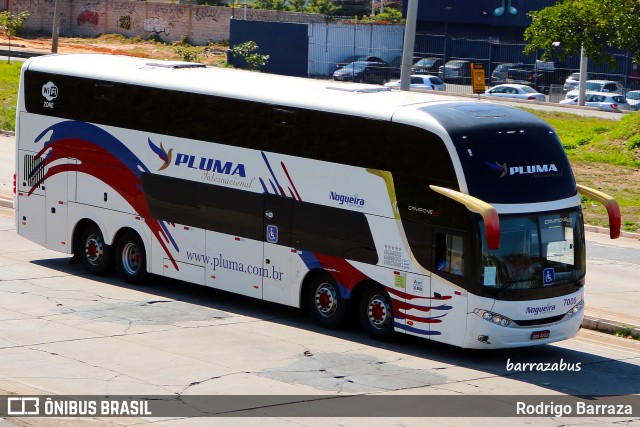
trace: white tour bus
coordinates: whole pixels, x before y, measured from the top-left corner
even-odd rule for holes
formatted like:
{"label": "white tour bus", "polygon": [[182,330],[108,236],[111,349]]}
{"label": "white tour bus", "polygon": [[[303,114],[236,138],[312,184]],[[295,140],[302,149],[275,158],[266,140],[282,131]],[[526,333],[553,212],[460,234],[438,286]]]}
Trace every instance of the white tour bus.
{"label": "white tour bus", "polygon": [[397,331],[463,347],[490,348],[525,346],[568,339],[577,333],[582,321],[585,271],[585,242],[579,192],[608,205],[612,237],[619,235],[620,219],[618,205],[610,197],[577,184],[555,130],[537,118],[520,110],[490,103],[436,95],[393,91],[378,87],[285,77],[192,64],[103,55],[52,55],[29,59],[22,68],[17,116],[16,183],[15,211],[18,234],[53,250],[74,255],[91,274],[103,275],[114,267],[128,283],[142,283],[148,272],[308,310],[316,322],[327,327],[339,327],[349,310],[357,310],[365,331],[374,337],[385,340]]}

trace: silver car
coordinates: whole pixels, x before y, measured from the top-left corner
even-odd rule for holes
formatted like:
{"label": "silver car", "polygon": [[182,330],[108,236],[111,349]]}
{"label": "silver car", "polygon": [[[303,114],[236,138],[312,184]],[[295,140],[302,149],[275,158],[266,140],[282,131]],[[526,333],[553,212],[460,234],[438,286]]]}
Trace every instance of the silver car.
{"label": "silver car", "polygon": [[507,98],[537,101],[545,101],[545,95],[538,92],[529,86],[520,84],[505,84],[501,85],[498,85],[486,91],[484,95],[487,96],[493,96],[503,98]]}
{"label": "silver car", "polygon": [[[603,111],[616,112],[621,112],[624,110],[630,110],[631,108],[624,95],[612,93],[604,93],[593,92],[585,94],[585,106],[596,108]],[[568,105],[578,105],[578,97],[562,100],[559,104]]]}
{"label": "silver car", "polygon": [[626,97],[628,104],[629,102],[630,108],[631,110],[636,111],[640,110],[640,90],[634,90],[636,91],[631,91],[627,92]]}
{"label": "silver car", "polygon": [[[446,85],[438,76],[430,75],[411,75],[410,82],[410,89],[426,90],[445,91],[446,89]],[[400,88],[400,81],[393,81],[385,84],[385,86],[393,88]]]}
{"label": "silver car", "polygon": [[[602,92],[623,94],[623,86],[618,82],[606,80],[588,80],[585,82],[586,88],[586,92]],[[570,99],[577,98],[579,94],[579,83],[577,88],[568,92],[566,95],[566,100]]]}

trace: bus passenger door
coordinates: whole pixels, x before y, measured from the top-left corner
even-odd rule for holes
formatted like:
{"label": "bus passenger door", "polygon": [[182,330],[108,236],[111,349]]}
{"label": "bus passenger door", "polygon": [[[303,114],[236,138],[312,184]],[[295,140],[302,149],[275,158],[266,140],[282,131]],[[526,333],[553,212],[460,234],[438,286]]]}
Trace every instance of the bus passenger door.
{"label": "bus passenger door", "polygon": [[433,233],[434,260],[433,262],[434,270],[431,281],[431,308],[430,313],[431,337],[435,340],[455,344],[466,335],[467,293],[465,283],[470,272],[468,250],[468,243],[463,233],[455,230],[436,228]]}
{"label": "bus passenger door", "polygon": [[[76,184],[76,171],[58,173],[46,179],[43,184],[45,193],[45,220],[46,247],[50,249],[66,253],[70,253],[71,247],[70,238],[68,234],[68,204],[69,200],[75,200]],[[64,164],[72,164],[78,161],[74,159],[62,159],[49,166],[58,167]]]}
{"label": "bus passenger door", "polygon": [[292,221],[294,200],[290,198],[271,195],[265,195],[263,225],[264,241],[263,274],[262,280],[263,286],[263,299],[274,302],[289,305],[297,305],[297,293],[295,297],[296,301],[293,301],[291,293],[292,284],[300,282],[295,271],[302,271],[299,266],[302,262],[292,247]]}

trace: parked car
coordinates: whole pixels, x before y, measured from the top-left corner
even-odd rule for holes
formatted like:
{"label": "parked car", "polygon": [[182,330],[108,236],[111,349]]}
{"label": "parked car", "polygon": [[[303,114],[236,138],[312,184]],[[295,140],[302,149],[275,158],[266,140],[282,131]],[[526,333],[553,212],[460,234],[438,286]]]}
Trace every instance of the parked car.
{"label": "parked car", "polygon": [[545,101],[545,95],[538,92],[529,86],[520,84],[502,84],[494,87],[486,91],[484,95],[489,96],[493,96],[503,98],[509,98],[525,100],[541,101]]}
{"label": "parked car", "polygon": [[[619,83],[614,81],[604,80],[587,80],[585,83],[586,88],[586,92],[605,92],[623,94],[623,86]],[[569,91],[566,95],[566,99],[570,99],[577,98],[579,94],[579,84],[577,89]]]}
{"label": "parked car", "polygon": [[550,93],[551,86],[557,84],[562,84],[564,80],[563,76],[560,71],[555,68],[555,62],[546,62],[537,60],[534,64],[522,64],[515,67],[511,67],[507,71],[506,83],[517,84],[524,84],[534,88],[538,91],[546,94]]}
{"label": "parked car", "polygon": [[[579,85],[580,72],[576,72],[569,75],[565,81],[564,85],[563,87],[565,91],[570,91],[576,89],[578,89]],[[590,74],[587,74],[587,78],[588,80],[592,78]]]}
{"label": "parked car", "polygon": [[[616,112],[621,112],[621,110],[629,110],[632,108],[624,96],[619,94],[602,92],[601,93],[595,92],[590,92],[585,95],[585,106],[596,108],[603,111]],[[567,99],[560,101],[560,104],[567,105],[578,105],[578,97]]]}
{"label": "parked car", "polygon": [[626,97],[628,104],[629,102],[630,108],[631,110],[636,111],[640,110],[640,90],[636,90],[634,91],[628,91],[625,97]]}
{"label": "parked car", "polygon": [[[438,76],[430,75],[411,75],[410,82],[410,89],[432,90],[437,91],[446,91],[446,85]],[[385,86],[393,88],[400,88],[400,81],[393,81],[385,84]]]}
{"label": "parked car", "polygon": [[490,80],[490,84],[493,86],[494,85],[502,84],[506,83],[507,75],[507,71],[511,68],[516,68],[523,65],[522,63],[503,63],[497,65],[492,72]]}
{"label": "parked car", "polygon": [[375,56],[359,55],[355,55],[347,58],[340,62],[336,63],[336,68],[341,68],[351,63],[356,62],[366,62],[387,63],[379,57]]}
{"label": "parked car", "polygon": [[372,62],[358,61],[346,65],[333,73],[333,79],[340,81],[349,81],[365,83],[379,84],[383,84],[390,79],[391,68],[387,63]]}
{"label": "parked car", "polygon": [[428,74],[432,75],[438,73],[439,69],[443,64],[443,60],[439,58],[427,57],[429,58],[423,58],[414,63],[412,67],[412,74]]}
{"label": "parked car", "polygon": [[467,84],[471,84],[471,73],[470,62],[465,60],[451,60],[444,65],[439,67],[438,75],[444,82],[451,81],[455,81],[456,83]]}

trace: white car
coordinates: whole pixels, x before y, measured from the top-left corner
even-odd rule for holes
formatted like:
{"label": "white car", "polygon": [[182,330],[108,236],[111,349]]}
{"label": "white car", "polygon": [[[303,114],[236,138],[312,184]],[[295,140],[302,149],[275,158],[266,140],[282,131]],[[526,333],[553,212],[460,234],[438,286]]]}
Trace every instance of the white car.
{"label": "white car", "polygon": [[[585,84],[586,84],[586,92],[602,92],[623,94],[623,88],[621,84],[617,82],[613,81],[603,80],[587,80]],[[576,89],[569,91],[566,95],[566,100],[577,98],[579,94],[579,83]]]}
{"label": "white car", "polygon": [[627,92],[626,97],[628,104],[629,102],[630,108],[631,110],[636,111],[640,110],[640,90],[634,90],[636,91],[631,91]]}
{"label": "white car", "polygon": [[[411,75],[410,80],[410,89],[430,90],[441,91],[446,91],[446,85],[438,76],[430,75]],[[397,81],[389,82],[384,85],[392,88],[400,88],[400,80]]]}
{"label": "white car", "polygon": [[503,85],[498,85],[486,91],[484,95],[505,98],[509,98],[525,100],[541,101],[545,101],[545,95],[538,92],[534,89],[526,85],[518,84],[501,84]]}
{"label": "white car", "polygon": [[[612,93],[600,93],[597,92],[593,93],[589,93],[585,94],[585,106],[596,108],[603,111],[616,112],[620,112],[623,110],[630,110],[631,106],[623,95]],[[568,105],[578,105],[578,97],[575,98],[562,100],[559,104]]]}

